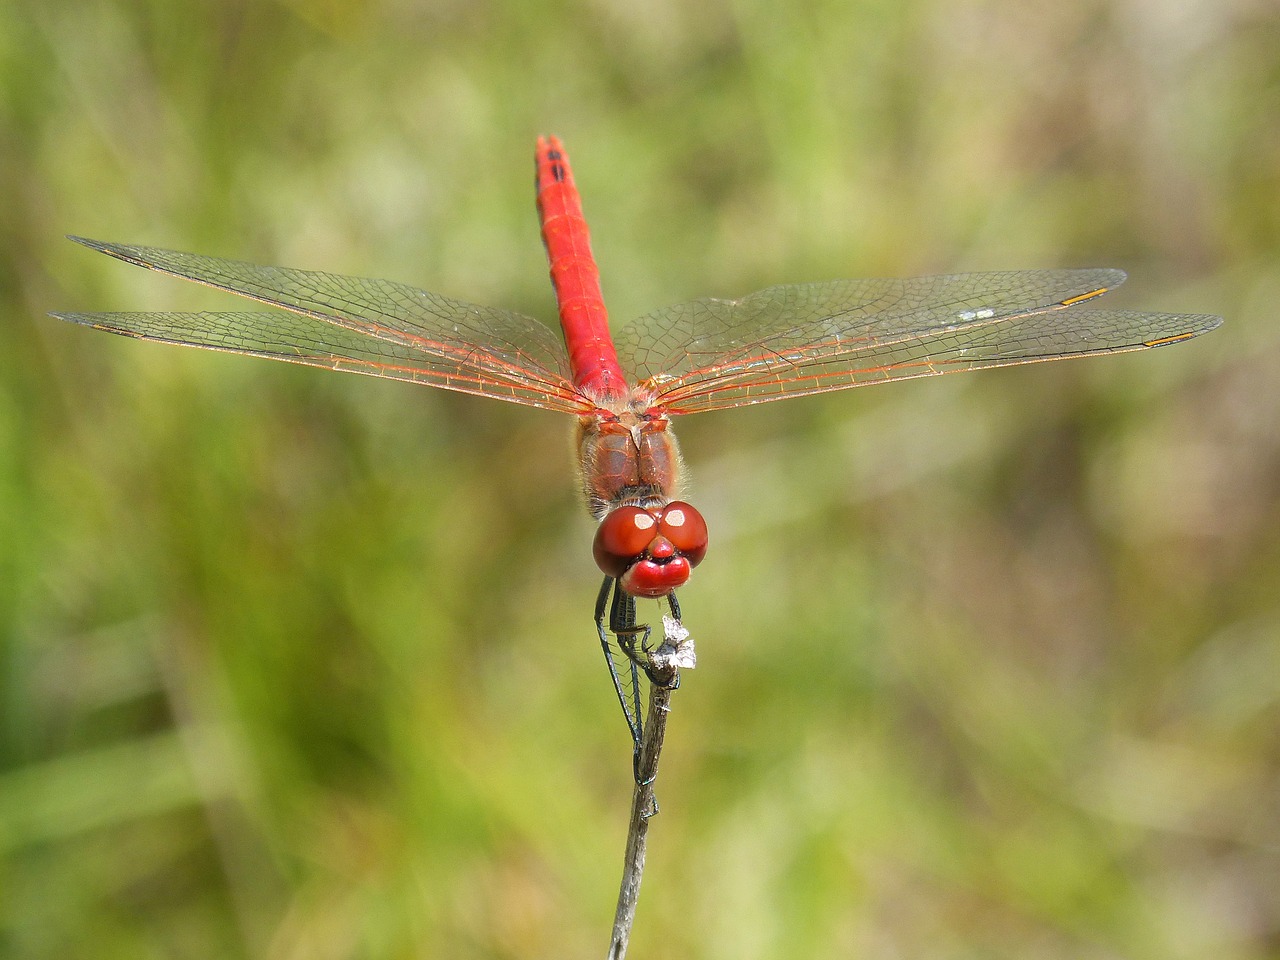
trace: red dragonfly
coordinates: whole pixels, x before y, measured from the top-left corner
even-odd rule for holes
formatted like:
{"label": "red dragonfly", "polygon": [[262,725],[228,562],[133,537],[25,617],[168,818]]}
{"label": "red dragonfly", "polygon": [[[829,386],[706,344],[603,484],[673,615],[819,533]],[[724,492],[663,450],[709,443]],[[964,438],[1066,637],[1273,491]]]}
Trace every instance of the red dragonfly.
{"label": "red dragonfly", "polygon": [[[545,324],[518,313],[467,303],[390,281],[254,264],[141,246],[72,239],[125,261],[248,297],[286,312],[64,313],[54,315],[109,332],[428,384],[574,415],[582,492],[598,525],[592,552],[605,577],[596,606],[596,624],[634,739],[640,739],[637,665],[657,680],[649,654],[647,627],[635,623],[635,597],[667,598],[674,622],[680,621],[674,590],[685,583],[707,549],[707,526],[698,511],[680,498],[681,460],[671,423],[676,416],[928,375],[1161,346],[1188,340],[1221,324],[1216,316],[1076,309],[1122,283],[1126,274],[1116,269],[1044,270],[826,282],[770,287],[737,300],[703,298],[658,310],[633,321],[612,339],[587,227],[566,153],[555,136],[536,141],[537,206],[558,304],[563,343]],[[610,630],[630,657],[630,710],[611,653],[605,627],[606,605]]]}

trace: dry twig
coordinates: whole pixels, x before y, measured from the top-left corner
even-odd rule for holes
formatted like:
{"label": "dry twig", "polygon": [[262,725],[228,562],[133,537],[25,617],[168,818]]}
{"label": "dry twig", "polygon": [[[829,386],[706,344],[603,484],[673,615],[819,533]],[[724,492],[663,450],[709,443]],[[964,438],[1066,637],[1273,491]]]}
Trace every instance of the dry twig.
{"label": "dry twig", "polygon": [[648,708],[635,765],[635,785],[624,862],[624,868],[608,956],[608,960],[624,960],[634,919],[645,862],[648,825],[658,811],[654,788],[672,695],[679,683],[679,667],[693,667],[695,663],[693,644],[686,629],[674,617],[664,617],[664,642],[650,657],[648,673],[651,679]]}

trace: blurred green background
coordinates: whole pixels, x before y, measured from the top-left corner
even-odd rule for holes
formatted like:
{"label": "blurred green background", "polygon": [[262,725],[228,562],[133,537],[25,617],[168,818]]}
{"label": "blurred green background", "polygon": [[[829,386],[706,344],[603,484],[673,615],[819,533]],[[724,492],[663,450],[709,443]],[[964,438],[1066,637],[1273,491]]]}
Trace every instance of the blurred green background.
{"label": "blurred green background", "polygon": [[46,310],[238,308],[243,302],[111,261],[61,239],[65,232],[394,280],[554,319],[531,190],[534,136],[558,132],[571,152],[616,321],[695,295],[735,295],[778,282],[1005,268],[1121,266],[1132,278],[1107,306],[1223,314],[1222,330],[1170,350],[924,381],[693,418],[678,425],[713,549],[681,599],[701,657],[675,698],[633,957],[1280,958],[1280,325],[1280,18],[1266,0],[631,2],[9,0],[0,13],[0,956],[19,958],[559,958],[603,955],[619,877],[630,784],[629,747],[589,620],[598,581],[570,471],[565,417],[405,385],[109,337],[46,318]]}

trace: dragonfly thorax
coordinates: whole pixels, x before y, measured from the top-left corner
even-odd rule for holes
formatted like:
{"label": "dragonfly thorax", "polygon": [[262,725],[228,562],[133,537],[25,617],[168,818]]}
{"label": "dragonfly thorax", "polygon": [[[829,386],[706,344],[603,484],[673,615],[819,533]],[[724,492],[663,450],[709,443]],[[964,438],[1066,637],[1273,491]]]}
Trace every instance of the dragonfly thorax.
{"label": "dragonfly thorax", "polygon": [[580,417],[575,435],[581,488],[589,510],[600,521],[611,511],[620,506],[635,506],[647,510],[660,508],[678,497],[683,467],[676,437],[665,414],[654,412],[631,399],[604,404],[591,415]]}

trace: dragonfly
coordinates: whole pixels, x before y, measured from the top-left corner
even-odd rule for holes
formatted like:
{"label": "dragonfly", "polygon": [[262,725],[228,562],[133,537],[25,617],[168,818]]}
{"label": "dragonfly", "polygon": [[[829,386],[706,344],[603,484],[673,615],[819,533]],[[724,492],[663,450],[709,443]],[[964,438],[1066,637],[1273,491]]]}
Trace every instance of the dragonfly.
{"label": "dragonfly", "polygon": [[[638,756],[642,735],[640,672],[659,685],[678,682],[675,666],[692,664],[676,594],[707,553],[706,519],[681,494],[684,469],[672,422],[681,416],[931,375],[1166,346],[1188,340],[1220,326],[1218,316],[1081,309],[1125,280],[1118,269],[1023,270],[890,279],[862,279],[773,286],[737,299],[699,298],[645,314],[612,335],[580,198],[564,146],[555,136],[538,138],[535,151],[536,205],[558,307],[561,336],[539,320],[512,311],[469,303],[392,281],[269,266],[150,247],[70,238],[117,259],[224,290],[282,310],[247,312],[54,313],[59,318],[125,336],[219,350],[417,383],[574,416],[579,480],[584,500],[596,522],[592,554],[604,578],[594,609],[595,624]],[[658,658],[648,625],[636,623],[636,598],[666,600],[664,658]],[[626,657],[615,656],[610,637]]]}

